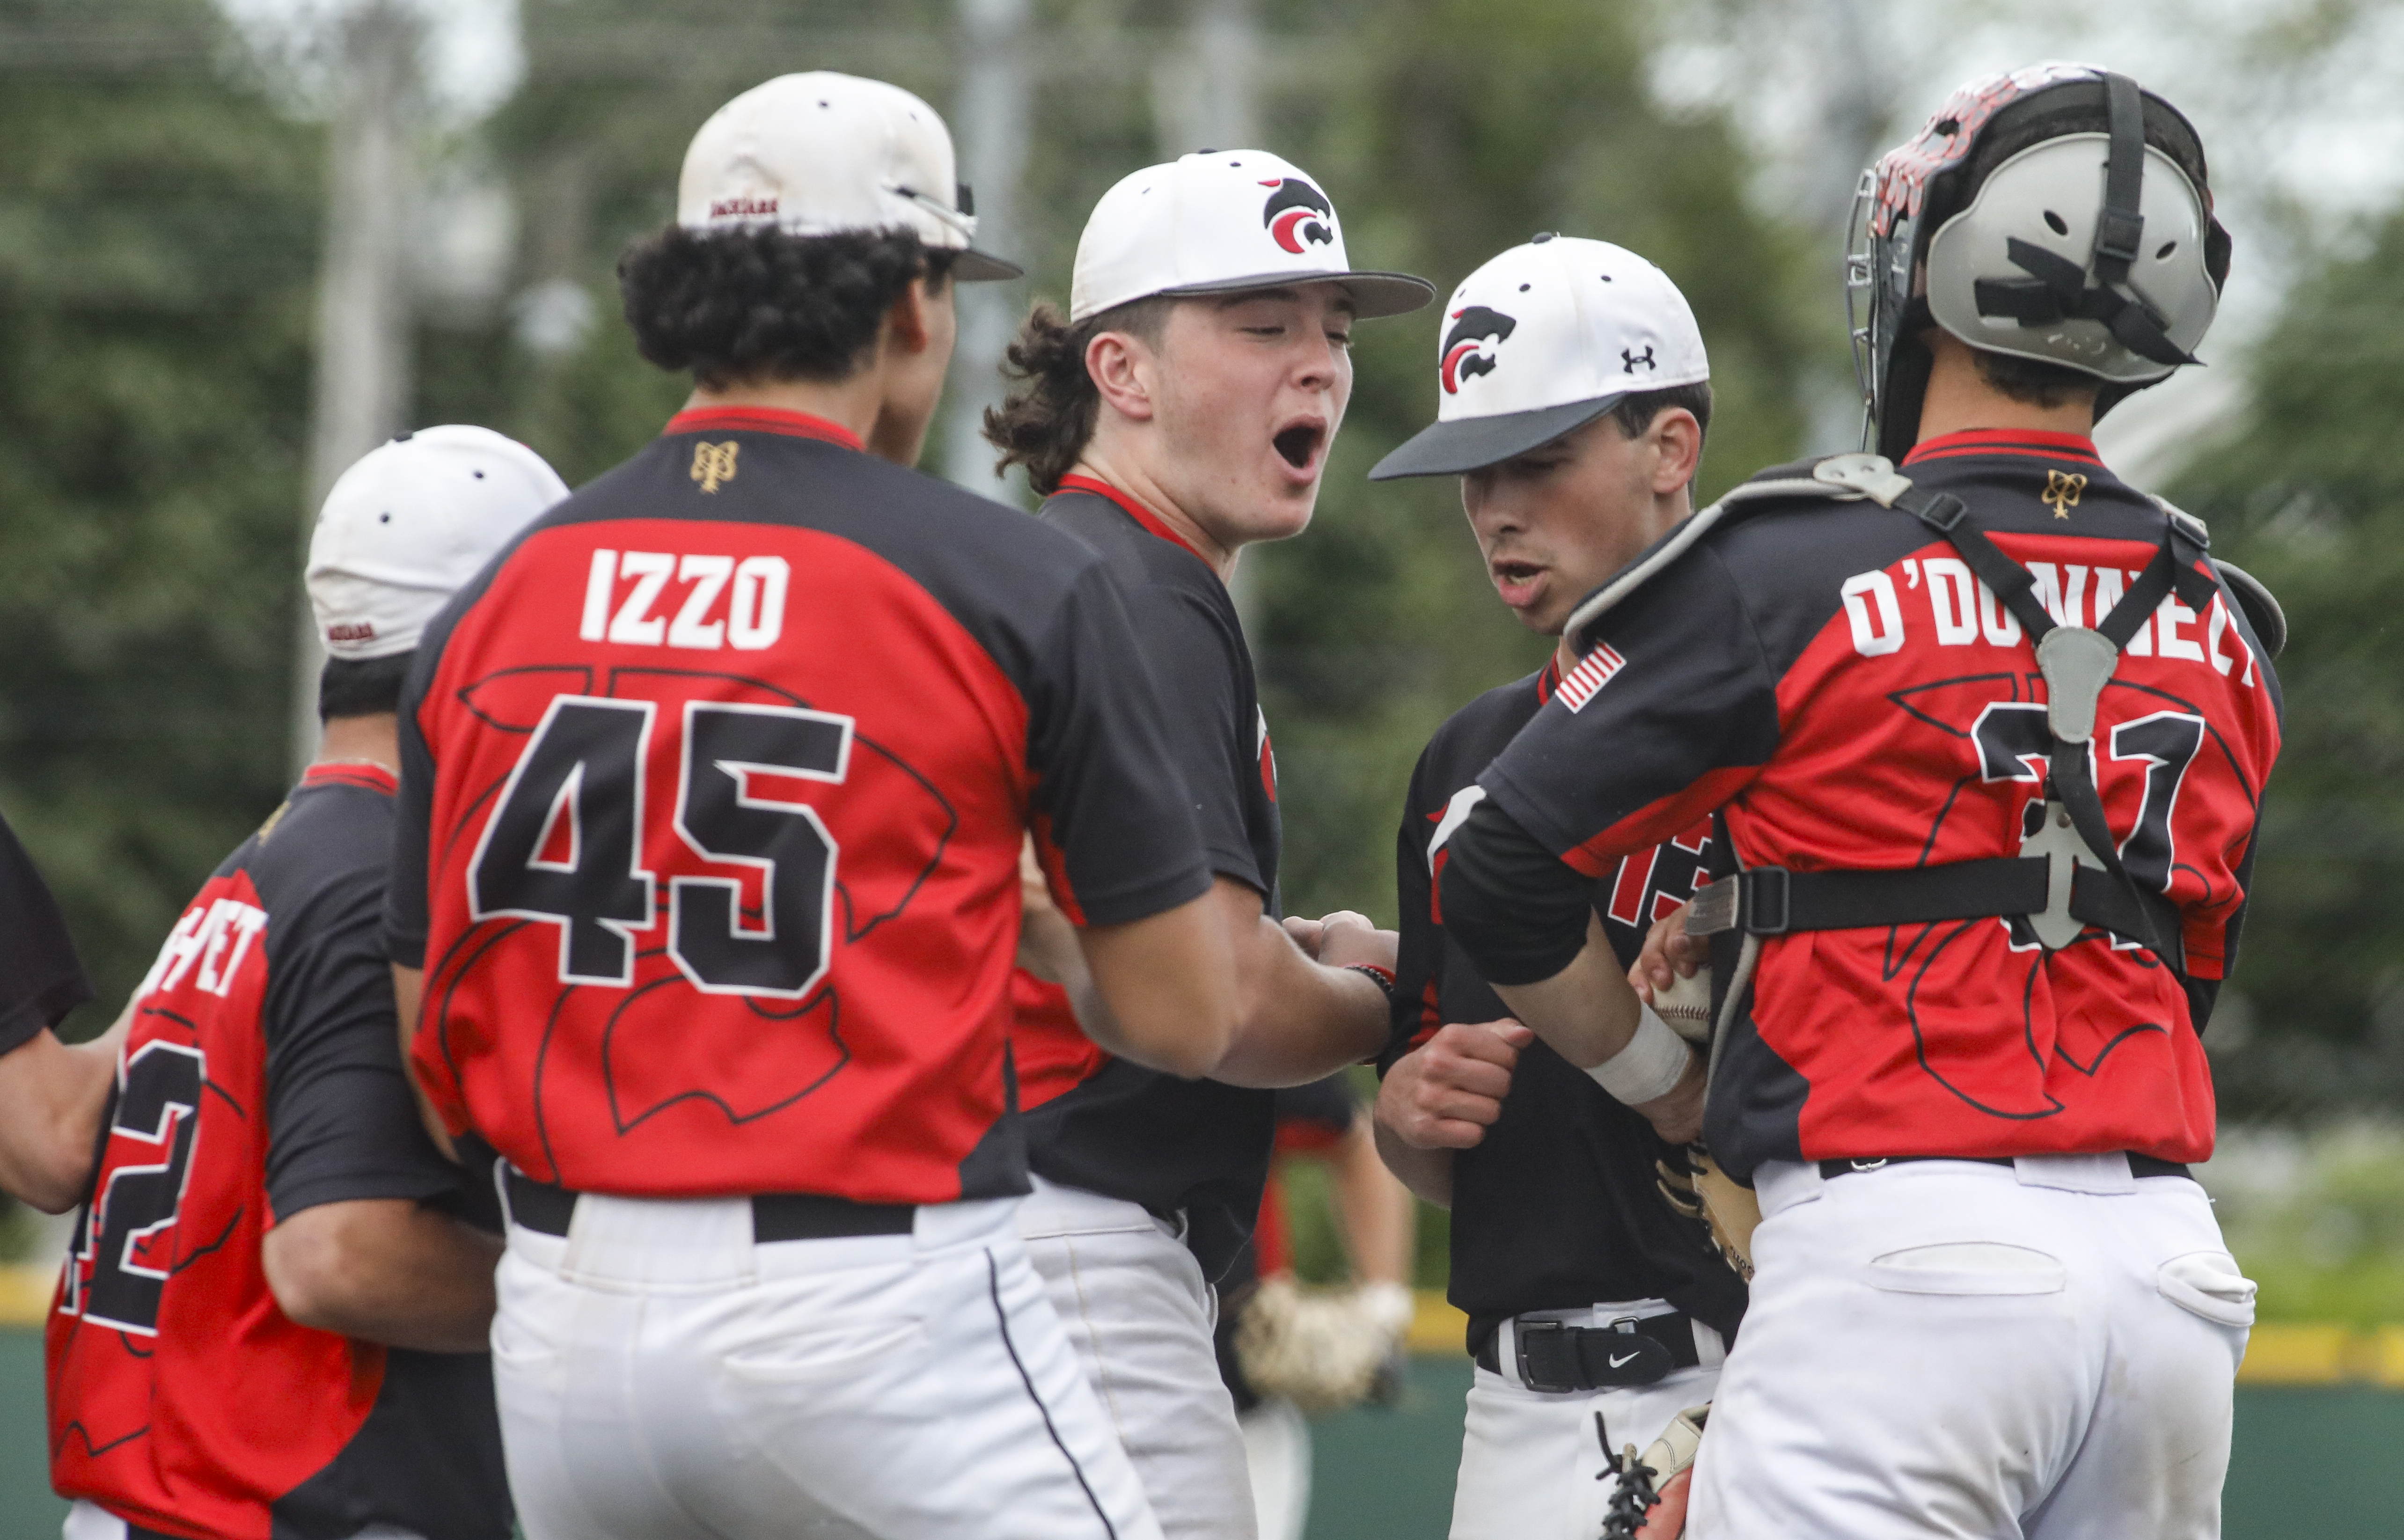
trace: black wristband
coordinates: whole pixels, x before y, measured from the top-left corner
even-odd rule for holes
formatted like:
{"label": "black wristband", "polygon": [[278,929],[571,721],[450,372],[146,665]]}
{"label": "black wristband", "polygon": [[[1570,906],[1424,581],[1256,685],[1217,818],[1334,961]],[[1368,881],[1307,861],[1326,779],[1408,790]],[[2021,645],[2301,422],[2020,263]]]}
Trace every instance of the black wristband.
{"label": "black wristband", "polygon": [[1379,987],[1390,1004],[1394,1000],[1395,988],[1393,976],[1391,971],[1377,965],[1364,963],[1345,965],[1345,970],[1359,973],[1370,977]]}

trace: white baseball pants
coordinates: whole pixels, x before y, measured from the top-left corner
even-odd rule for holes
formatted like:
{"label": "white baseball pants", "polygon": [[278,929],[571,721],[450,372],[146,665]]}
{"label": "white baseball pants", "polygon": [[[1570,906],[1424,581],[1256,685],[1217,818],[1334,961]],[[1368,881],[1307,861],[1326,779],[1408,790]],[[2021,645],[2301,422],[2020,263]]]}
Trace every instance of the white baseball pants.
{"label": "white baseball pants", "polygon": [[2233,1379],[2252,1323],[2254,1288],[2228,1254],[2202,1188],[2182,1177],[2132,1178],[2122,1155],[2024,1156],[2013,1167],[1955,1161],[1913,1162],[1824,1179],[1816,1166],[1775,1161],[1755,1176],[1765,1217],[1754,1239],[1756,1275],[1742,1334],[1728,1361],[1698,1462],[1689,1535],[1711,1540],[2208,1540],[2219,1534],[2219,1498],[2229,1450]]}
{"label": "white baseball pants", "polygon": [[[1719,1334],[1698,1323],[1695,1325],[1700,1365],[1678,1369],[1651,1385],[1562,1393],[1530,1391],[1519,1380],[1512,1322],[1504,1322],[1497,1346],[1502,1373],[1477,1367],[1467,1394],[1463,1441],[1449,1540],[1590,1540],[1599,1533],[1617,1482],[1606,1470],[1595,1414],[1601,1413],[1616,1451],[1632,1443],[1641,1455],[1682,1410],[1712,1400],[1723,1353]],[[1652,1316],[1670,1308],[1655,1300],[1596,1306],[1591,1309],[1530,1312],[1576,1326],[1603,1327],[1628,1316]]]}
{"label": "white baseball pants", "polygon": [[1023,1253],[1011,1199],[921,1207],[914,1234],[754,1243],[746,1200],[653,1200],[580,1197],[566,1239],[511,1225],[499,1273],[493,1361],[510,1481],[527,1540],[730,1540],[789,1535],[862,1540],[1158,1540],[1160,1531]]}
{"label": "white baseball pants", "polygon": [[1313,1479],[1313,1444],[1308,1421],[1291,1400],[1274,1396],[1237,1415],[1245,1449],[1259,1540],[1302,1540],[1307,1526]]}
{"label": "white baseball pants", "polygon": [[1134,1203],[1038,1179],[1018,1211],[1019,1231],[1083,1369],[1168,1540],[1255,1540],[1256,1525],[1242,1435],[1213,1349],[1214,1295],[1174,1226]]}

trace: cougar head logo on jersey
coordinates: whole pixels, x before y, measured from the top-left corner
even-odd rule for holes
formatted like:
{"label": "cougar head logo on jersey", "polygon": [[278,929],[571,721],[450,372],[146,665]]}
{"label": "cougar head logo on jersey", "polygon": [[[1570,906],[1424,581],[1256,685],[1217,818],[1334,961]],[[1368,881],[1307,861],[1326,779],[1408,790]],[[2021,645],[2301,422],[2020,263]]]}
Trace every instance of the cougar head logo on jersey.
{"label": "cougar head logo on jersey", "polygon": [[1497,366],[1494,350],[1516,330],[1516,318],[1482,305],[1469,305],[1452,313],[1453,325],[1446,335],[1440,366],[1441,385],[1447,394],[1458,394],[1461,380],[1492,372]]}
{"label": "cougar head logo on jersey", "polygon": [[1305,242],[1325,245],[1333,243],[1334,208],[1325,196],[1310,184],[1298,178],[1289,177],[1260,184],[1275,189],[1265,204],[1263,217],[1265,226],[1282,249],[1296,256],[1305,253]]}

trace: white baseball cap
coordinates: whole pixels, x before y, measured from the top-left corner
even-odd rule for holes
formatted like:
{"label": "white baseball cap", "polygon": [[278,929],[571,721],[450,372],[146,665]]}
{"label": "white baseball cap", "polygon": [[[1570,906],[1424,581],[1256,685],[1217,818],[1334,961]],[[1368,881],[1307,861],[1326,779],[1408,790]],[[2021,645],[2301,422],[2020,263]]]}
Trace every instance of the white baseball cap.
{"label": "white baseball cap", "polygon": [[426,427],[379,446],[344,471],[329,492],[313,530],[304,579],[322,640],[329,656],[354,661],[388,656],[416,648],[425,626],[461,587],[538,515],[569,495],[567,486],[536,452],[486,427],[456,425]]}
{"label": "white baseball cap", "polygon": [[1351,270],[1333,203],[1301,169],[1265,150],[1200,151],[1133,173],[1113,186],[1097,203],[1081,236],[1073,267],[1069,313],[1072,323],[1140,298],[1230,292],[1324,280],[1342,281],[1362,318],[1399,315],[1420,308],[1433,297],[1433,285],[1408,274]]}
{"label": "white baseball cap", "polygon": [[952,274],[964,282],[1021,277],[1020,267],[971,247],[977,223],[970,189],[956,179],[954,147],[943,119],[922,99],[889,83],[819,70],[774,77],[724,104],[698,131],[687,151],[678,184],[678,222],[695,231],[772,227],[801,236],[865,231],[914,232],[929,247],[957,252]]}
{"label": "white baseball cap", "polygon": [[1660,268],[1618,245],[1596,240],[1542,234],[1496,257],[1471,274],[1450,297],[1438,351],[1438,420],[1388,455],[1369,473],[1372,480],[1460,473],[1495,464],[1558,438],[1606,412],[1625,396],[1708,381],[1705,347],[1685,299]]}

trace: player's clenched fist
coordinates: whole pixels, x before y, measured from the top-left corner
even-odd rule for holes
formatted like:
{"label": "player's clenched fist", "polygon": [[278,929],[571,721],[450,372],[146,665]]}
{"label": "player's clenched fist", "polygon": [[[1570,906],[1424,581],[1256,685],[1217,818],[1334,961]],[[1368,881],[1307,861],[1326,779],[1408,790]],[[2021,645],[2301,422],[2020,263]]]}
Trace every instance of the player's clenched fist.
{"label": "player's clenched fist", "polygon": [[1377,1118],[1407,1144],[1419,1149],[1463,1149],[1475,1147],[1500,1115],[1520,1052],[1534,1039],[1531,1031],[1515,1020],[1504,1018],[1486,1023],[1445,1025],[1425,1044],[1398,1059],[1380,1085]]}

